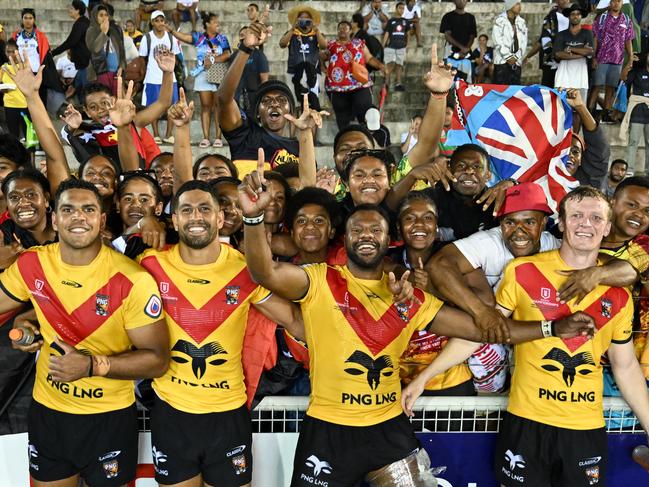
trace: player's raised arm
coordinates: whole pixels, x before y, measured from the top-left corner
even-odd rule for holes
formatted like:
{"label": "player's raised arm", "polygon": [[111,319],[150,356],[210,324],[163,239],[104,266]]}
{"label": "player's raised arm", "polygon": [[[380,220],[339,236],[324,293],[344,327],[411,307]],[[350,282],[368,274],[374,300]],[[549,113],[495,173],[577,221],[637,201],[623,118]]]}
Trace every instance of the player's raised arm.
{"label": "player's raised arm", "polygon": [[239,188],[239,198],[243,214],[244,226],[244,243],[245,255],[249,271],[255,281],[280,296],[290,300],[298,300],[305,296],[309,287],[309,279],[305,271],[301,268],[292,264],[274,261],[264,226],[264,212],[271,200],[270,194],[266,190],[263,173],[264,165],[264,150],[260,148],[258,154],[258,162],[257,169],[245,177]]}

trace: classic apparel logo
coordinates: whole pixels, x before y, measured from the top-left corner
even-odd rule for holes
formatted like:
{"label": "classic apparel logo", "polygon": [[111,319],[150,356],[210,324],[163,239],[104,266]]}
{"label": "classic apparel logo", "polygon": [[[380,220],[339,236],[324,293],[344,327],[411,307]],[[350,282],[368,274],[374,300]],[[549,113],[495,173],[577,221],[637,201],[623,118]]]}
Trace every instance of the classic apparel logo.
{"label": "classic apparel logo", "polygon": [[351,375],[360,375],[367,374],[367,381],[371,389],[375,390],[380,383],[381,376],[388,377],[393,374],[393,370],[383,370],[393,368],[392,361],[388,355],[382,355],[375,360],[365,353],[361,351],[357,350],[347,359],[345,363],[350,363],[360,365],[364,370],[358,368],[352,367],[345,368],[344,371]]}
{"label": "classic apparel logo", "polygon": [[[217,341],[208,343],[200,348],[189,342],[184,340],[178,340],[170,352],[177,352],[190,357],[191,361],[192,370],[196,378],[199,379],[205,374],[207,364],[218,366],[226,362],[228,360],[219,357],[207,360],[216,355],[227,354],[227,352]],[[171,359],[176,362],[182,364],[189,362],[187,358],[172,355]]]}
{"label": "classic apparel logo", "polygon": [[578,367],[588,365],[595,366],[591,352],[582,352],[572,356],[563,350],[553,347],[543,358],[543,360],[549,360],[560,364],[561,368],[551,364],[547,364],[540,366],[544,369],[552,372],[561,370],[563,379],[567,386],[571,387],[574,382],[576,374],[587,375],[594,371],[591,369],[585,369],[577,370]]}

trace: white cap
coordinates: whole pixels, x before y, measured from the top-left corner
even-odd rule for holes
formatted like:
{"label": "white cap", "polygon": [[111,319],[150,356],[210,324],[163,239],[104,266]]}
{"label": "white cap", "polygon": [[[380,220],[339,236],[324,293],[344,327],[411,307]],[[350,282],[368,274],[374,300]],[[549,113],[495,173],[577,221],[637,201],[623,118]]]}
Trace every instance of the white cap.
{"label": "white cap", "polygon": [[380,113],[378,109],[374,108],[371,108],[366,111],[365,115],[365,119],[367,127],[370,131],[375,131],[380,129]]}
{"label": "white cap", "polygon": [[151,20],[153,20],[158,17],[161,16],[164,18],[166,18],[164,12],[160,10],[156,10],[152,12],[151,16]]}

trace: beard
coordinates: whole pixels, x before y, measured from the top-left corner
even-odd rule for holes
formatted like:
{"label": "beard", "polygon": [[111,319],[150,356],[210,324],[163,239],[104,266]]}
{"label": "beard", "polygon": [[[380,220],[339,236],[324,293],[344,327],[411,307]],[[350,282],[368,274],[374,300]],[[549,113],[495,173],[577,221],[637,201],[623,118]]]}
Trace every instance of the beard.
{"label": "beard", "polygon": [[217,232],[210,227],[208,227],[205,235],[193,236],[187,232],[185,228],[179,234],[179,238],[182,243],[186,245],[190,248],[198,250],[205,248],[215,240],[217,236]]}
{"label": "beard", "polygon": [[376,269],[383,261],[388,249],[387,247],[380,249],[376,255],[372,259],[368,260],[358,255],[354,249],[346,245],[346,252],[349,259],[352,262],[358,267],[364,269]]}

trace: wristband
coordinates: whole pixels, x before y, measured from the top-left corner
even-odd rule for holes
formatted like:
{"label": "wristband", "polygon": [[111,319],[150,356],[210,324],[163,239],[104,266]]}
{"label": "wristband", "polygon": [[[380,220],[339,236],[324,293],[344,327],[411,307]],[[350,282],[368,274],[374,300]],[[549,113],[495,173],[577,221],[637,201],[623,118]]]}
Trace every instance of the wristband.
{"label": "wristband", "polygon": [[503,180],[512,182],[514,186],[516,186],[520,184],[519,181],[513,178],[507,178]]}
{"label": "wristband", "polygon": [[91,357],[93,361],[94,375],[104,377],[109,373],[110,367],[110,361],[108,357],[104,355],[96,355]]}
{"label": "wristband", "polygon": [[264,222],[264,215],[263,213],[255,217],[249,217],[243,216],[243,222],[245,225],[252,226],[258,225]]}
{"label": "wristband", "polygon": [[553,321],[549,320],[542,320],[541,323],[541,327],[542,333],[544,338],[548,338],[553,336]]}
{"label": "wristband", "polygon": [[551,333],[553,337],[556,337],[556,331],[555,320],[551,321]]}
{"label": "wristband", "polygon": [[89,362],[88,377],[92,377],[93,375],[93,359],[92,355],[89,355],[88,358],[89,358]]}
{"label": "wristband", "polygon": [[243,41],[240,41],[239,45],[238,46],[238,50],[250,55],[253,53],[254,49],[255,48],[251,48],[245,45]]}
{"label": "wristband", "polygon": [[441,99],[446,98],[450,90],[451,89],[442,92],[439,92],[431,91],[431,96],[436,99]]}

